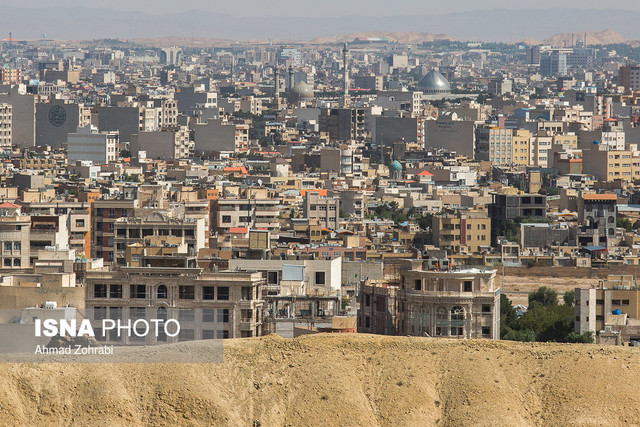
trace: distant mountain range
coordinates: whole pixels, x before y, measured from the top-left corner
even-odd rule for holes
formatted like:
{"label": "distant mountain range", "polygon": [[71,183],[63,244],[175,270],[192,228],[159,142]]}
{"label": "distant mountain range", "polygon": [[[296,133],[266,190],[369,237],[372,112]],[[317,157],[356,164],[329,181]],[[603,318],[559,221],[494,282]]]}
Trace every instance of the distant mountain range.
{"label": "distant mountain range", "polygon": [[559,47],[566,46],[571,46],[579,40],[586,40],[588,45],[605,45],[623,43],[629,42],[626,38],[620,34],[611,30],[603,30],[605,31],[593,32],[594,31],[575,33],[568,33],[556,34],[544,40],[540,41],[532,39],[527,39],[523,40],[524,43],[532,45],[539,44],[555,46]]}
{"label": "distant mountain range", "polygon": [[392,32],[446,34],[459,40],[497,41],[512,42],[527,39],[543,40],[551,34],[562,32],[567,34],[601,30],[607,27],[627,39],[640,40],[640,12],[608,9],[599,10],[555,9],[527,9],[515,10],[497,9],[423,16],[413,15],[383,17],[352,16],[325,18],[302,16],[298,18],[274,17],[236,16],[203,11],[187,11],[177,14],[155,14],[83,7],[71,8],[43,8],[37,9],[0,6],[0,28],[5,38],[12,31],[14,39],[36,39],[45,34],[47,38],[62,40],[112,38],[130,39],[139,38],[178,37],[243,40],[253,39],[270,40],[309,40],[321,37],[334,37],[345,34],[380,32]]}

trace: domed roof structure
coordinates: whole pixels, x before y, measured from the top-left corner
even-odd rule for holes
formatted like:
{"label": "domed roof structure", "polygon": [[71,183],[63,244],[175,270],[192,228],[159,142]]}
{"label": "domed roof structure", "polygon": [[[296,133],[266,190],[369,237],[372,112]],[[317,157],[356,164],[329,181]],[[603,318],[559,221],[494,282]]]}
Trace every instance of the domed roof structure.
{"label": "domed roof structure", "polygon": [[417,88],[427,95],[442,94],[447,94],[451,93],[451,88],[448,82],[444,76],[435,70],[431,70],[424,76],[420,80],[417,84]]}
{"label": "domed roof structure", "polygon": [[402,170],[402,166],[401,163],[396,160],[394,160],[389,166],[389,170],[392,171],[400,171]]}
{"label": "domed roof structure", "polygon": [[314,90],[312,86],[306,83],[302,82],[297,82],[290,91],[290,96],[289,94],[290,99],[294,102],[305,99],[312,99],[314,96]]}

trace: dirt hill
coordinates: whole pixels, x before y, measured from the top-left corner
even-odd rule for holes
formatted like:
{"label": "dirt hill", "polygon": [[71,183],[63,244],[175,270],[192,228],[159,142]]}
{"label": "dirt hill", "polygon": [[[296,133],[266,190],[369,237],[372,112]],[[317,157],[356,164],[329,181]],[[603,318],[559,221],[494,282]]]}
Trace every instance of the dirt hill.
{"label": "dirt hill", "polygon": [[421,32],[378,32],[354,33],[345,35],[335,36],[318,37],[311,40],[310,43],[318,44],[337,43],[346,41],[351,42],[357,39],[364,40],[371,38],[385,38],[392,42],[397,42],[401,44],[415,44],[429,42],[436,40],[455,40],[446,34],[436,34]]}
{"label": "dirt hill", "polygon": [[605,30],[597,32],[591,32],[556,34],[542,41],[539,41],[531,39],[526,39],[522,42],[532,45],[550,45],[556,47],[570,47],[580,39],[581,40],[586,37],[588,45],[607,45],[612,44],[627,43],[628,41],[623,35],[611,30]]}
{"label": "dirt hill", "polygon": [[324,334],[288,340],[274,336],[225,342],[225,359],[223,364],[159,365],[125,364],[98,365],[94,364],[0,364],[0,425],[176,425],[291,426],[333,425],[363,426],[495,425],[624,425],[640,423],[640,400],[635,379],[640,376],[640,355],[637,349],[604,347],[589,345],[535,344],[482,341],[460,341],[419,338]]}

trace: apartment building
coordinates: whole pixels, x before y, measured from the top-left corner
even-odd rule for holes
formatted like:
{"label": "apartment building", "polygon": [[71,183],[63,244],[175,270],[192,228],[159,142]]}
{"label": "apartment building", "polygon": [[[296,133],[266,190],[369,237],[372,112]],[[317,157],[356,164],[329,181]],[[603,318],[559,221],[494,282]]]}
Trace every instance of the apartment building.
{"label": "apartment building", "polygon": [[13,110],[13,107],[9,104],[5,103],[0,103],[0,149],[11,149],[13,143],[12,136]]}
{"label": "apartment building", "polygon": [[1,267],[3,270],[10,269],[24,269],[30,267],[30,237],[31,217],[24,215],[14,215],[13,212],[17,212],[17,206],[6,202],[0,205],[0,211],[2,211],[2,216],[0,216],[0,252],[2,259]]}
{"label": "apartment building", "polygon": [[611,239],[616,237],[617,219],[617,194],[581,194],[577,199],[578,224],[581,224],[578,233],[578,244],[581,246],[602,246],[606,247],[611,243]]}
{"label": "apartment building", "polygon": [[[207,273],[196,267],[194,258],[174,257],[151,257],[142,262],[149,267],[124,267],[117,271],[86,272],[85,301],[87,316],[93,321],[98,338],[102,335],[100,327],[103,319],[121,320],[154,319],[176,319],[180,324],[180,334],[173,338],[161,332],[157,338],[154,333],[143,337],[119,335],[112,330],[105,338],[106,342],[122,344],[147,344],[206,339],[220,339],[261,336],[264,317],[262,294],[263,279],[260,273],[227,272]],[[181,266],[173,266],[171,261],[175,261]]]}
{"label": "apartment building", "polygon": [[269,296],[280,295],[312,295],[316,294],[327,295],[339,293],[341,289],[342,279],[342,258],[338,257],[330,260],[300,260],[276,259],[266,260],[244,259],[237,258],[229,260],[229,270],[254,271],[261,272],[266,281],[264,289]]}
{"label": "apartment building", "polygon": [[335,108],[333,109],[322,109],[319,119],[319,128],[321,132],[327,132],[332,140],[342,141],[357,140],[362,140],[366,137],[365,116],[365,108]]}
{"label": "apartment building", "polygon": [[171,243],[173,239],[177,239],[186,247],[188,255],[195,256],[199,250],[205,247],[208,241],[205,231],[206,213],[197,218],[189,217],[173,211],[163,211],[152,208],[138,208],[131,211],[127,217],[121,217],[114,221],[114,244],[115,248],[114,255],[116,265],[126,265],[126,251],[128,246],[135,244],[143,244],[147,238],[157,238],[161,244],[165,241]]}
{"label": "apartment building", "polygon": [[633,275],[624,275],[612,274],[605,280],[601,280],[597,287],[588,289],[580,288],[575,288],[575,331],[581,334],[590,331],[596,335],[597,341],[601,344],[609,344],[620,345],[629,343],[633,341],[640,341],[640,293]]}
{"label": "apartment building", "polygon": [[594,175],[599,181],[606,182],[611,182],[618,180],[630,182],[640,178],[640,157],[636,152],[629,150],[620,150],[606,151],[598,149],[583,149],[582,156],[582,163],[583,173]]}
{"label": "apartment building", "polygon": [[159,131],[143,132],[131,135],[131,151],[136,155],[141,151],[145,152],[146,158],[153,159],[173,160],[190,158],[194,147],[190,139],[190,134],[189,130],[185,125],[171,128],[165,128]]}
{"label": "apartment building", "polygon": [[247,198],[243,197],[219,199],[213,202],[212,217],[213,227],[220,233],[227,234],[234,229],[246,229],[245,234],[250,229],[256,228],[268,230],[275,234],[271,236],[277,235],[280,229],[280,224],[278,218],[281,202],[279,198],[268,198],[265,193],[265,197]]}
{"label": "apartment building", "polygon": [[463,254],[480,253],[484,250],[490,249],[491,245],[491,219],[487,216],[487,212],[479,212],[459,210],[452,213],[441,214],[433,216],[433,240],[435,245],[453,254]]}
{"label": "apartment building", "polygon": [[67,159],[69,164],[73,164],[77,161],[91,161],[95,164],[102,164],[112,162],[117,160],[119,156],[119,131],[99,132],[95,126],[88,125],[85,127],[79,127],[76,132],[67,134]]}
{"label": "apartment building", "polygon": [[359,300],[360,306],[358,313],[358,332],[391,335],[404,335],[472,339],[500,339],[500,292],[495,283],[496,270],[474,268],[447,271],[426,269],[423,260],[406,260],[403,265],[399,286],[368,284],[362,284]]}
{"label": "apartment building", "polygon": [[339,221],[340,200],[335,197],[320,196],[318,192],[307,191],[304,197],[303,206],[303,211],[310,224],[317,225],[333,230],[337,228]]}
{"label": "apartment building", "polygon": [[109,265],[114,262],[115,257],[114,254],[115,222],[120,218],[128,216],[131,210],[138,207],[138,200],[105,200],[95,200],[91,205],[92,239],[92,251],[91,256],[94,258],[103,258],[105,265]]}

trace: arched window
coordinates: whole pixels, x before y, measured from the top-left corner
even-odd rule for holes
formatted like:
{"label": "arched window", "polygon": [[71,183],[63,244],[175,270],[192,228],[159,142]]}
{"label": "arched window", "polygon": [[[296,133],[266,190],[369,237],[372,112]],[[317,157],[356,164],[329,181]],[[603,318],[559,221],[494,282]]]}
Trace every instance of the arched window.
{"label": "arched window", "polygon": [[420,309],[417,321],[418,325],[418,331],[420,336],[431,335],[431,323],[430,310],[428,306],[422,306]]}
{"label": "arched window", "polygon": [[614,223],[615,222],[615,218],[613,216],[609,216],[608,218],[608,222],[610,223]]}
{"label": "arched window", "polygon": [[441,306],[436,309],[436,329],[435,336],[442,336],[447,335],[447,329],[449,325],[449,311],[443,306]]}
{"label": "arched window", "polygon": [[167,299],[168,291],[167,292],[167,287],[164,285],[159,285],[157,291],[157,298],[160,299]]}
{"label": "arched window", "polygon": [[166,307],[161,306],[157,308],[157,319],[164,320],[168,319],[167,318],[167,311]]}
{"label": "arched window", "polygon": [[450,326],[451,336],[464,336],[464,332],[465,310],[460,306],[454,306],[451,310],[451,319]]}

